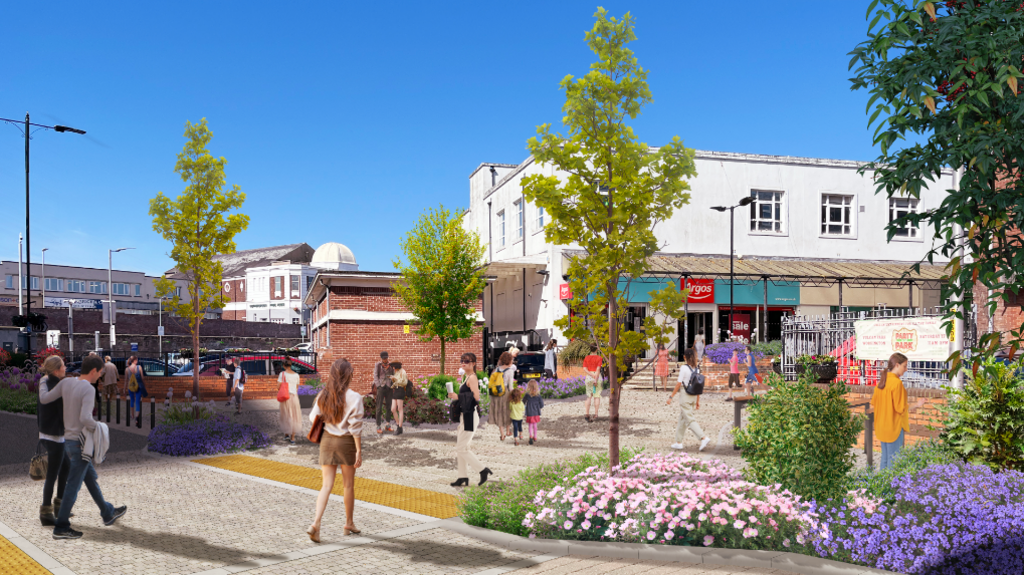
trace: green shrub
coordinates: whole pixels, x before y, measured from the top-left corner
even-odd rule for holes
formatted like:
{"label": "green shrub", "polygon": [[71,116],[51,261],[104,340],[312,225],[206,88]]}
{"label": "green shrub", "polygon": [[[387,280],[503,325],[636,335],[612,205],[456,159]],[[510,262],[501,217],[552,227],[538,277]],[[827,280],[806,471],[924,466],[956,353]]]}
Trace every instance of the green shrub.
{"label": "green shrub", "polygon": [[775,340],[773,341],[756,343],[751,345],[752,351],[758,352],[765,357],[781,356],[783,349],[783,342],[780,340]]}
{"label": "green shrub", "polygon": [[8,353],[8,354],[4,363],[0,365],[22,369],[25,363],[29,358],[28,354],[22,353]]}
{"label": "green shrub", "polygon": [[435,400],[447,399],[447,389],[445,383],[448,382],[456,382],[455,377],[444,375],[436,375],[431,377],[427,381],[427,396]]}
{"label": "green shrub", "polygon": [[[403,405],[405,423],[412,425],[418,425],[422,423],[435,424],[441,424],[450,422],[448,408],[449,403],[448,399],[440,400],[433,399],[416,392],[412,396],[405,399]],[[365,417],[374,418],[376,405],[375,397],[367,394],[363,399]],[[388,421],[394,420],[388,410],[384,419]]]}
{"label": "green shrub", "polygon": [[313,378],[302,381],[302,384],[315,389],[321,389],[325,383],[318,378]]}
{"label": "green shrub", "polygon": [[901,449],[894,458],[890,467],[884,470],[862,469],[856,470],[851,476],[850,489],[866,489],[869,493],[890,503],[895,502],[895,493],[892,488],[892,481],[896,478],[915,474],[931,465],[955,463],[959,460],[958,456],[937,440],[929,440]]}
{"label": "green shrub", "polygon": [[855,456],[851,450],[862,428],[861,416],[851,414],[845,399],[846,387],[844,383],[834,383],[823,389],[813,386],[815,376],[804,373],[797,382],[786,382],[776,374],[768,374],[769,391],[766,395],[758,396],[748,404],[749,415],[747,427],[734,431],[735,441],[748,465],[745,473],[751,481],[764,485],[779,484],[796,494],[819,500],[838,497],[846,493],[848,483],[848,475],[854,464]]}
{"label": "green shrub", "polygon": [[186,402],[181,402],[177,403],[173,403],[161,412],[160,417],[160,424],[173,425],[177,425],[188,424],[203,420],[208,420],[213,418],[213,412],[203,405]]}
{"label": "green shrub", "polygon": [[[460,502],[460,517],[468,524],[526,537],[529,531],[521,524],[527,513],[539,511],[532,502],[539,490],[549,490],[555,486],[566,482],[587,468],[595,465],[606,466],[610,463],[607,453],[594,454],[588,453],[574,459],[561,461],[520,471],[513,480],[500,482],[493,481],[479,487],[467,488]],[[620,451],[620,464],[625,465],[644,450],[625,448]]]}
{"label": "green shrub", "polygon": [[948,447],[966,461],[975,464],[986,465],[994,471],[1008,469],[1024,471],[1024,380],[1017,375],[1018,371],[1024,369],[1024,362],[1019,360],[1008,366],[998,360],[990,359],[981,365],[976,375],[966,372],[964,390],[959,390],[946,385],[947,403],[944,409],[946,418],[941,438]]}
{"label": "green shrub", "polygon": [[19,413],[23,413],[35,415],[37,412],[37,404],[38,394],[19,390],[13,390],[4,388],[0,388],[0,411]]}
{"label": "green shrub", "polygon": [[571,341],[559,352],[558,357],[559,365],[582,365],[584,357],[590,354],[590,348],[591,342],[583,339],[576,339]]}

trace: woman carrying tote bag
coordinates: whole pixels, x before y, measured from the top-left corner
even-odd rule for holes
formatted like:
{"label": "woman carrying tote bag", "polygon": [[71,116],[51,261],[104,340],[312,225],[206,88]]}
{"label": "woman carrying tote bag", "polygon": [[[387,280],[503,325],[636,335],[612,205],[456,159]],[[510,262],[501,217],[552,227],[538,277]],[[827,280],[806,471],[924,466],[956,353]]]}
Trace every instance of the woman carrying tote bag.
{"label": "woman carrying tote bag", "polygon": [[[295,444],[295,434],[302,432],[301,408],[297,393],[300,380],[299,374],[292,369],[293,365],[291,358],[285,358],[283,362],[283,370],[278,379],[280,385],[279,394],[279,421],[281,430],[289,439],[291,444]],[[287,399],[280,401],[285,394],[287,390]]]}

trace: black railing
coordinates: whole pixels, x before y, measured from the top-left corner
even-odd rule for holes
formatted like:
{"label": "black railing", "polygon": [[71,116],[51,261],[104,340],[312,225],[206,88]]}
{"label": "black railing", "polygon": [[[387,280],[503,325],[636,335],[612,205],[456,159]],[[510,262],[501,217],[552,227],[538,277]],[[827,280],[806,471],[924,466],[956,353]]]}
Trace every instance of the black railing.
{"label": "black railing", "polygon": [[166,376],[191,376],[198,362],[201,376],[221,376],[221,369],[228,369],[228,359],[230,358],[235,366],[240,366],[249,375],[276,375],[283,370],[283,362],[287,358],[292,360],[292,369],[301,375],[308,375],[317,373],[317,358],[313,351],[210,351],[201,353],[197,362],[190,357],[183,357],[173,352],[165,352],[164,357],[153,364],[152,370],[164,370]]}

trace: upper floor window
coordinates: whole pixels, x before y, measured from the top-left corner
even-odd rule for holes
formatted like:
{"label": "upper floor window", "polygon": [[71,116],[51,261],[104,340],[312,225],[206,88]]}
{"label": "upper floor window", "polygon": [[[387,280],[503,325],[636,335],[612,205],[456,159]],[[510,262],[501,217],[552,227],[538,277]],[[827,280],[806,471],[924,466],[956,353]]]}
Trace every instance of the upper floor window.
{"label": "upper floor window", "polygon": [[783,202],[784,192],[753,190],[750,195],[755,199],[750,205],[750,230],[754,232],[785,234]]}
{"label": "upper floor window", "polygon": [[497,214],[498,222],[499,222],[498,229],[498,241],[499,249],[505,247],[505,214],[504,209]]}
{"label": "upper floor window", "polygon": [[88,284],[88,292],[94,294],[107,294],[107,286],[106,282],[89,281]]}
{"label": "upper floor window", "polygon": [[274,288],[274,293],[275,297],[282,297],[283,293],[283,286],[284,280],[283,276],[273,276]]}
{"label": "upper floor window", "polygon": [[131,284],[123,283],[119,283],[115,282],[112,286],[113,295],[131,296]]}
{"label": "upper floor window", "polygon": [[290,288],[291,292],[298,292],[300,284],[300,276],[294,275],[290,277]]}
{"label": "upper floor window", "polygon": [[524,221],[523,203],[520,199],[514,202],[516,218],[516,239],[522,239],[524,235],[523,225]]}
{"label": "upper floor window", "polygon": [[822,194],[821,217],[821,235],[848,236],[853,236],[853,196],[848,195]]}
{"label": "upper floor window", "polygon": [[67,292],[78,293],[85,293],[87,289],[86,286],[86,282],[81,280],[67,280]]}
{"label": "upper floor window", "polygon": [[[919,200],[912,198],[890,198],[889,203],[889,221],[890,223],[910,213],[918,213]],[[896,229],[895,238],[902,238],[915,239],[920,237],[920,231],[917,225],[904,222],[904,224]]]}
{"label": "upper floor window", "polygon": [[538,207],[537,214],[537,226],[538,230],[543,229],[545,222],[545,211],[543,207]]}
{"label": "upper floor window", "polygon": [[141,297],[141,284],[135,284],[134,287],[134,295],[137,297]]}
{"label": "upper floor window", "polygon": [[5,281],[5,285],[6,289],[14,289],[15,277],[14,275],[6,275]]}
{"label": "upper floor window", "polygon": [[[6,287],[9,289],[14,289],[14,285],[17,283],[15,278],[18,277],[15,275],[6,275]],[[31,277],[31,289],[39,289],[39,277]],[[23,275],[21,278],[21,288],[25,288],[27,283],[26,279]]]}
{"label": "upper floor window", "polygon": [[44,284],[46,290],[53,291],[64,292],[64,280],[57,278],[46,278]]}
{"label": "upper floor window", "polygon": [[180,300],[181,294],[181,287],[179,286],[178,285],[175,289],[175,294]]}

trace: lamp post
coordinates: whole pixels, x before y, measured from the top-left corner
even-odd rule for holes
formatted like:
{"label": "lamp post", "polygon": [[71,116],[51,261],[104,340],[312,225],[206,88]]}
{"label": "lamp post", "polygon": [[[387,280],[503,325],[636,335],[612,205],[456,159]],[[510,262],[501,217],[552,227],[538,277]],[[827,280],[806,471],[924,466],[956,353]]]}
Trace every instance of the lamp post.
{"label": "lamp post", "polygon": [[110,324],[111,342],[111,348],[113,347],[115,339],[115,333],[116,315],[113,306],[112,294],[113,290],[112,277],[112,253],[135,249],[132,247],[126,247],[128,248],[108,249],[108,311]]}
{"label": "lamp post", "polygon": [[[27,293],[25,315],[26,319],[31,317],[31,298],[30,233],[30,181],[29,177],[30,167],[30,150],[31,128],[47,129],[62,133],[69,132],[85,135],[85,131],[61,125],[49,126],[30,122],[30,115],[26,113],[24,121],[2,118],[0,120],[16,127],[23,133],[25,140],[25,192],[26,212],[25,216],[26,226],[25,238],[26,258],[26,278],[27,282],[26,295]],[[27,324],[28,335],[27,342],[27,352],[31,357],[31,320]]]}
{"label": "lamp post", "polygon": [[45,309],[45,283],[46,279],[45,272],[45,253],[49,249],[44,247],[41,251],[42,255],[41,272],[41,294],[42,300],[41,307]]}
{"label": "lamp post", "polygon": [[735,208],[749,205],[754,201],[754,197],[748,196],[740,199],[737,205],[728,207],[722,206],[715,206],[710,209],[720,212],[730,211],[730,248],[729,252],[730,266],[730,288],[729,290],[730,296],[729,326],[728,331],[731,334],[734,328],[734,321],[733,317],[734,313],[734,212]]}

